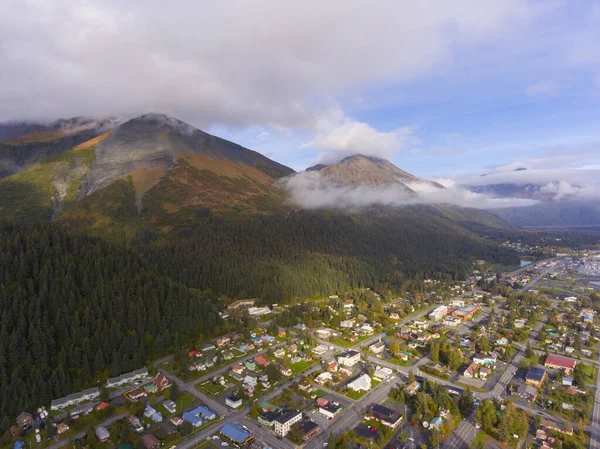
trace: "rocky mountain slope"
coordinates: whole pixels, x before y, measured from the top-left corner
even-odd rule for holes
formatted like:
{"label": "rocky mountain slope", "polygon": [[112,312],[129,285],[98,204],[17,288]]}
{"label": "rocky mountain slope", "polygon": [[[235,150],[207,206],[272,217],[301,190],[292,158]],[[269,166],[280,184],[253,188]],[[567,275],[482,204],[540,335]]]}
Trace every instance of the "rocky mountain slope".
{"label": "rocky mountain slope", "polygon": [[426,180],[422,180],[411,174],[400,169],[387,160],[375,157],[362,155],[359,154],[347,157],[338,163],[330,165],[319,164],[308,168],[306,171],[317,172],[328,179],[335,184],[341,186],[356,186],[363,185],[374,186],[392,184],[396,184],[404,186],[406,192],[414,192],[407,184],[418,182],[425,182],[439,188],[444,188],[440,184]]}
{"label": "rocky mountain slope", "polygon": [[174,227],[183,227],[207,212],[229,215],[268,213],[283,209],[283,194],[276,182],[280,178],[294,172],[290,169],[246,148],[203,132],[175,119],[159,114],[148,114],[119,125],[66,151],[60,152],[10,176],[0,180],[0,208],[5,217],[22,217],[57,220],[72,228],[113,230],[128,235],[136,228],[146,227],[168,231]]}
{"label": "rocky mountain slope", "polygon": [[70,149],[101,134],[117,124],[118,120],[114,118],[94,119],[76,117],[69,119],[62,119],[46,124],[27,122],[0,123],[0,178],[9,176],[43,159]]}

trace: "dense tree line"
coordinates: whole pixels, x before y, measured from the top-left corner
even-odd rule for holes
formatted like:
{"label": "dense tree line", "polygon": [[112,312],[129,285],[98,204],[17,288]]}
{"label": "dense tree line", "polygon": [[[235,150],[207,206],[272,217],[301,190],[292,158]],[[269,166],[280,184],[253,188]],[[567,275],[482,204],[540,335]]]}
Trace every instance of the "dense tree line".
{"label": "dense tree line", "polygon": [[402,208],[392,212],[373,211],[369,213],[353,214],[314,212],[294,213],[287,215],[261,216],[245,220],[235,221],[212,217],[199,219],[196,226],[180,239],[165,245],[158,244],[152,232],[139,233],[132,243],[147,259],[161,267],[163,271],[189,286],[204,289],[210,288],[233,297],[256,297],[276,301],[288,298],[340,293],[352,288],[373,287],[378,290],[392,289],[398,292],[410,280],[427,278],[448,279],[464,279],[472,270],[472,263],[476,258],[501,263],[519,263],[514,253],[485,241],[437,216]]}
{"label": "dense tree line", "polygon": [[50,224],[19,225],[0,222],[0,412],[3,430],[10,422],[9,418],[24,409],[29,410],[87,386],[95,386],[109,375],[114,376],[138,368],[174,347],[187,344],[204,334],[209,334],[220,325],[216,301],[206,294],[190,289],[162,274],[132,251],[91,237],[71,235]]}

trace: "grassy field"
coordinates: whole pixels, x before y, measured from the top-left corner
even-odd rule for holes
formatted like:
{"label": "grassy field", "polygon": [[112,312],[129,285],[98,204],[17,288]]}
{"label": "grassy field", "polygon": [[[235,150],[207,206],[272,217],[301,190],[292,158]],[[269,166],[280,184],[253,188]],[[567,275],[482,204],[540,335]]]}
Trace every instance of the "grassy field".
{"label": "grassy field", "polygon": [[178,412],[185,410],[199,404],[199,400],[191,394],[187,392],[180,392],[178,399],[176,400],[177,408]]}
{"label": "grassy field", "polygon": [[595,383],[597,374],[597,370],[594,366],[584,365],[583,370],[586,376],[586,382],[591,383]]}
{"label": "grassy field", "polygon": [[390,362],[400,366],[411,366],[411,363],[408,361],[404,361],[400,359],[396,358],[393,358],[388,360]]}
{"label": "grassy field", "polygon": [[294,376],[296,376],[301,373],[307,370],[311,367],[315,365],[320,362],[318,360],[312,359],[314,360],[310,362],[306,361],[301,361],[297,363],[293,364],[289,364],[285,365],[288,366],[292,371]]}
{"label": "grassy field", "polygon": [[197,387],[195,388],[202,392],[206,393],[212,396],[216,396],[222,393],[225,389],[222,385],[218,384],[214,384],[210,381],[206,381],[201,384],[195,386]]}

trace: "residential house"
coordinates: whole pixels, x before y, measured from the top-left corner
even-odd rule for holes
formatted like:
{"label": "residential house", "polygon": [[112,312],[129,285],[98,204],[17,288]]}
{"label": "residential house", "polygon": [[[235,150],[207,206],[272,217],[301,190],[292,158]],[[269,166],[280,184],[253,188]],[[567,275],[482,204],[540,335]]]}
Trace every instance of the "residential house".
{"label": "residential house", "polygon": [[517,395],[526,400],[530,402],[534,402],[538,394],[538,390],[532,386],[528,385],[520,384],[517,390]]}
{"label": "residential house", "polygon": [[217,338],[216,343],[217,347],[221,348],[222,347],[229,345],[231,343],[231,339],[229,337],[225,336],[220,336],[222,337]]}
{"label": "residential house", "polygon": [[245,369],[242,365],[236,364],[235,364],[231,366],[231,372],[232,372],[239,375],[243,375],[245,370]]}
{"label": "residential house", "polygon": [[439,417],[434,417],[429,423],[429,428],[431,429],[435,429],[439,431],[442,426],[444,422],[443,418]]}
{"label": "residential house", "polygon": [[495,365],[497,362],[497,354],[493,353],[483,354],[485,353],[479,353],[473,357],[473,362],[477,363],[479,365]]}
{"label": "residential house", "polygon": [[401,422],[403,418],[401,414],[397,411],[384,406],[379,404],[372,404],[369,408],[368,414],[374,419],[386,426],[395,429]]}
{"label": "residential house", "polygon": [[492,370],[486,367],[481,367],[479,371],[479,375],[480,379],[485,380],[491,375],[492,371]]}
{"label": "residential house", "polygon": [[404,387],[404,391],[408,394],[412,396],[413,395],[420,389],[420,384],[416,380],[412,382]]}
{"label": "residential house", "polygon": [[469,378],[473,378],[478,377],[479,367],[477,363],[473,362],[464,370],[463,375],[465,377]]}
{"label": "residential house", "polygon": [[328,372],[321,372],[315,379],[315,383],[319,384],[320,385],[324,385],[328,382],[332,382],[333,378],[332,374]]}
{"label": "residential house", "polygon": [[375,354],[381,354],[385,349],[385,343],[381,340],[378,341],[369,346],[369,350]]}
{"label": "residential house", "polygon": [[160,440],[153,435],[151,434],[147,434],[142,437],[142,441],[146,449],[159,449],[161,444]]}
{"label": "residential house", "polygon": [[176,404],[174,401],[170,400],[165,400],[163,403],[164,408],[170,413],[172,414],[176,412],[177,408]]}
{"label": "residential house", "polygon": [[104,443],[109,440],[110,434],[106,428],[101,426],[97,426],[94,430],[96,436],[101,443]]}
{"label": "residential house", "polygon": [[175,416],[169,419],[170,422],[173,426],[178,427],[183,424],[184,420],[181,417]]}
{"label": "residential house", "polygon": [[58,435],[61,435],[68,431],[70,428],[67,424],[63,423],[60,423],[56,425],[56,430]]}
{"label": "residential house", "polygon": [[164,374],[160,373],[158,373],[153,381],[153,383],[159,390],[163,390],[171,385],[169,381]]}
{"label": "residential house", "polygon": [[275,350],[274,353],[273,353],[276,358],[281,358],[285,357],[285,351],[283,348],[279,348]]}
{"label": "residential house", "polygon": [[139,418],[134,415],[129,415],[128,420],[131,426],[134,430],[135,432],[139,433],[143,431],[143,427]]}
{"label": "residential house", "polygon": [[326,328],[324,329],[319,329],[315,331],[316,337],[325,340],[329,340],[331,337],[335,335],[335,332],[331,329]]}
{"label": "residential house", "polygon": [[158,412],[155,409],[149,405],[147,405],[144,411],[144,416],[147,418],[149,418]]}
{"label": "residential house", "polygon": [[451,316],[446,316],[443,321],[442,324],[446,326],[452,327],[456,327],[460,325],[462,321],[460,318],[456,318]]}
{"label": "residential house", "polygon": [[389,378],[393,375],[393,371],[390,368],[377,366],[374,372],[374,378],[378,379],[379,380],[385,380]]}
{"label": "residential house", "polygon": [[33,417],[30,413],[23,411],[18,415],[16,419],[17,425],[21,428],[27,427],[33,425]]}
{"label": "residential house", "polygon": [[254,360],[256,364],[260,365],[265,367],[269,365],[269,363],[262,355],[258,355]]}
{"label": "residential house", "polygon": [[354,327],[355,323],[355,320],[345,320],[341,321],[339,326],[342,328],[350,328]]}
{"label": "residential house", "polygon": [[355,391],[367,391],[371,389],[371,381],[372,383],[371,377],[367,374],[363,374],[352,381],[347,384],[348,389]]}
{"label": "residential house", "polygon": [[243,380],[243,382],[244,384],[254,388],[255,387],[256,387],[258,383],[258,379],[255,377],[250,375],[246,375]]}
{"label": "residential house", "polygon": [[283,365],[280,365],[279,369],[283,376],[289,377],[292,376],[293,373],[291,369]]}

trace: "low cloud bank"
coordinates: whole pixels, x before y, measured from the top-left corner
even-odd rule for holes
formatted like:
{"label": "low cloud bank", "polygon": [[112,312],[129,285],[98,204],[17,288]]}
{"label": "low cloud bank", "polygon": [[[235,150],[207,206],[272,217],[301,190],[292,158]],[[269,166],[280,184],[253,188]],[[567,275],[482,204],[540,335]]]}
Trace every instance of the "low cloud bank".
{"label": "low cloud bank", "polygon": [[396,184],[373,186],[340,186],[333,183],[318,172],[304,172],[284,179],[282,183],[294,204],[307,209],[340,209],[359,210],[373,205],[390,206],[404,206],[422,204],[443,204],[484,209],[489,209],[509,207],[522,207],[536,204],[538,201],[516,198],[494,198],[481,194],[475,193],[461,187],[453,186],[443,189],[438,188],[426,182],[404,183],[415,193],[407,192],[402,184]]}

